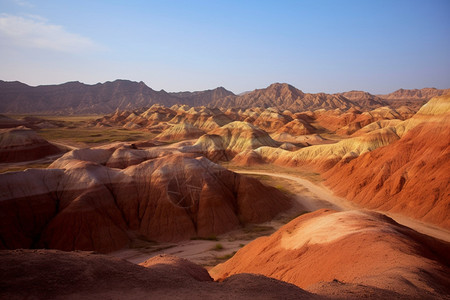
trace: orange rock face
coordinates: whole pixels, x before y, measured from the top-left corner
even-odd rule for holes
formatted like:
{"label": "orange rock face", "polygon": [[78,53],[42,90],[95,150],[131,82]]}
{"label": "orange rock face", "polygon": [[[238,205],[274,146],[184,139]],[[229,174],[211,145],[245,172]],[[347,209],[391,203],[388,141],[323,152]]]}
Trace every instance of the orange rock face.
{"label": "orange rock face", "polygon": [[288,282],[305,289],[315,289],[320,282],[336,282],[368,286],[415,298],[438,298],[443,295],[450,295],[450,280],[447,275],[450,269],[448,264],[450,245],[428,237],[400,225],[380,214],[361,211],[336,212],[327,210],[320,210],[297,218],[286,225],[270,236],[257,239],[238,251],[230,260],[213,268],[210,273],[214,279],[224,279],[234,274],[245,273],[260,274]]}
{"label": "orange rock face", "polygon": [[[280,212],[290,207],[290,200],[275,188],[265,186],[255,179],[245,177],[227,170],[204,158],[192,158],[180,155],[170,155],[133,165],[122,170],[109,168],[98,163],[106,162],[113,151],[98,149],[94,151],[82,150],[68,159],[70,153],[53,164],[51,169],[38,169],[0,174],[0,224],[1,248],[19,248],[42,247],[66,250],[92,250],[107,252],[127,246],[130,240],[137,236],[156,241],[178,241],[196,236],[203,237],[220,234],[244,224],[268,221]],[[54,169],[58,166],[65,169]]]}
{"label": "orange rock face", "polygon": [[437,120],[421,124],[407,132],[399,141],[365,154],[349,162],[341,162],[324,174],[327,183],[336,193],[365,207],[400,213],[450,229],[450,143],[450,118],[444,116]]}

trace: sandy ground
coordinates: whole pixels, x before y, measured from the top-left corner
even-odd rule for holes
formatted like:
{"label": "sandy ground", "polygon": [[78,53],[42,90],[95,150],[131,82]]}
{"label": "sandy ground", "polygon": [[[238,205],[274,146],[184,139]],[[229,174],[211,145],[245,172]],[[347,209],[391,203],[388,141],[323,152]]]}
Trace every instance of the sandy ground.
{"label": "sandy ground", "polygon": [[173,255],[187,259],[208,269],[231,258],[237,251],[248,243],[259,237],[269,235],[273,233],[282,226],[300,214],[305,212],[304,208],[300,205],[295,205],[292,209],[287,212],[280,215],[272,221],[260,224],[248,225],[246,227],[229,232],[218,236],[211,240],[192,240],[175,243],[143,243],[134,248],[124,249],[107,254],[120,258],[125,259],[133,263],[139,264],[156,255],[165,254]]}

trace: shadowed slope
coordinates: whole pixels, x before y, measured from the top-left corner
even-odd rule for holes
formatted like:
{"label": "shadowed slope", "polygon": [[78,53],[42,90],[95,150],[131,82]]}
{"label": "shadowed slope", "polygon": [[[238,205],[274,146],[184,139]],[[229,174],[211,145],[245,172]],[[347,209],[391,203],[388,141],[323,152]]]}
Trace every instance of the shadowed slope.
{"label": "shadowed slope", "polygon": [[53,250],[17,250],[13,251],[0,251],[0,299],[28,299],[32,298],[45,299],[197,299],[201,298],[210,299],[274,299],[278,298],[289,299],[322,299],[316,296],[290,284],[261,276],[246,274],[234,276],[221,283],[215,283],[204,277],[209,277],[206,270],[187,261],[174,257],[154,258],[147,262],[145,267],[103,255],[84,252],[64,252]]}
{"label": "shadowed slope", "polygon": [[[178,241],[197,236],[202,237],[220,234],[246,224],[264,222],[270,220],[280,212],[290,207],[290,201],[277,189],[265,186],[255,179],[236,174],[202,157],[192,158],[180,155],[168,155],[161,158],[145,161],[122,170],[110,168],[93,161],[106,162],[111,151],[99,149],[93,151],[77,150],[72,160],[64,157],[54,163],[51,169],[36,169],[0,174],[0,248],[19,248],[42,247],[69,250],[79,249],[106,252],[126,247],[130,240],[138,237],[155,241]],[[53,169],[58,166],[65,169]]]}

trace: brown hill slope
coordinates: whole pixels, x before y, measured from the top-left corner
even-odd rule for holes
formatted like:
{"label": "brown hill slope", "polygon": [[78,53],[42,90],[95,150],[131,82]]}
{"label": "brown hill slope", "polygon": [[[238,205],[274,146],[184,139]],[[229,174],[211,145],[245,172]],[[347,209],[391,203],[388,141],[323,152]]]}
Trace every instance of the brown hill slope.
{"label": "brown hill slope", "polygon": [[[448,229],[450,228],[450,162],[450,96],[440,96],[432,99],[412,118],[396,126],[398,134],[405,128],[406,130],[401,139],[387,146],[365,154],[349,162],[343,161],[323,175],[327,178],[326,183],[338,194],[369,208],[401,213],[418,219],[437,224]],[[342,178],[347,178],[343,182]]]}
{"label": "brown hill slope", "polygon": [[[223,233],[245,224],[269,221],[278,213],[290,207],[290,200],[275,188],[265,186],[255,179],[236,174],[202,157],[192,158],[180,155],[169,155],[132,165],[122,170],[104,166],[117,151],[109,149],[83,149],[70,152],[51,165],[49,169],[30,169],[20,172],[0,173],[0,248],[7,249],[41,247],[65,250],[92,250],[107,252],[125,247],[136,237],[154,241],[178,241],[195,237],[206,237]],[[120,153],[125,160],[129,159],[126,151]]]}
{"label": "brown hill slope", "polygon": [[411,299],[442,299],[450,296],[450,280],[447,275],[450,270],[449,262],[450,245],[418,233],[396,223],[382,214],[360,211],[352,211],[338,212],[326,210],[321,210],[298,217],[270,236],[257,239],[238,251],[230,260],[213,268],[210,273],[214,279],[224,279],[231,275],[242,273],[260,274],[291,283],[307,290],[314,290],[324,282],[338,282],[343,285],[348,284],[363,285],[390,291]]}

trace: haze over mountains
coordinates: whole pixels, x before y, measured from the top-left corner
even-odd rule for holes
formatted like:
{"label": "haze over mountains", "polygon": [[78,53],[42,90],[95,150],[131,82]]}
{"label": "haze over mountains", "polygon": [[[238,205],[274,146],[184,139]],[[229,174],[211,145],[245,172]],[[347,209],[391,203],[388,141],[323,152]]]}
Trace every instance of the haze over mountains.
{"label": "haze over mountains", "polygon": [[323,109],[329,110],[338,108],[344,110],[354,108],[366,110],[389,105],[398,107],[408,102],[417,108],[434,96],[439,96],[449,91],[432,88],[426,88],[419,90],[407,90],[401,89],[386,95],[373,95],[369,93],[360,91],[353,91],[335,94],[317,93],[318,94],[305,93],[289,84],[283,83],[275,83],[263,89],[259,89],[240,95],[236,95],[222,87],[205,91],[169,93],[163,90],[155,91],[142,82],[136,82],[125,80],[118,80],[111,82],[100,83],[93,85],[89,85],[78,82],[70,82],[58,85],[45,85],[33,87],[17,81],[13,82],[0,81],[0,113],[31,113],[88,114],[111,113],[117,109],[122,110],[129,110],[153,105],[158,103],[167,106],[171,106],[175,104],[185,104],[191,106],[201,106],[230,108],[275,107],[279,109],[288,109],[297,111]]}

